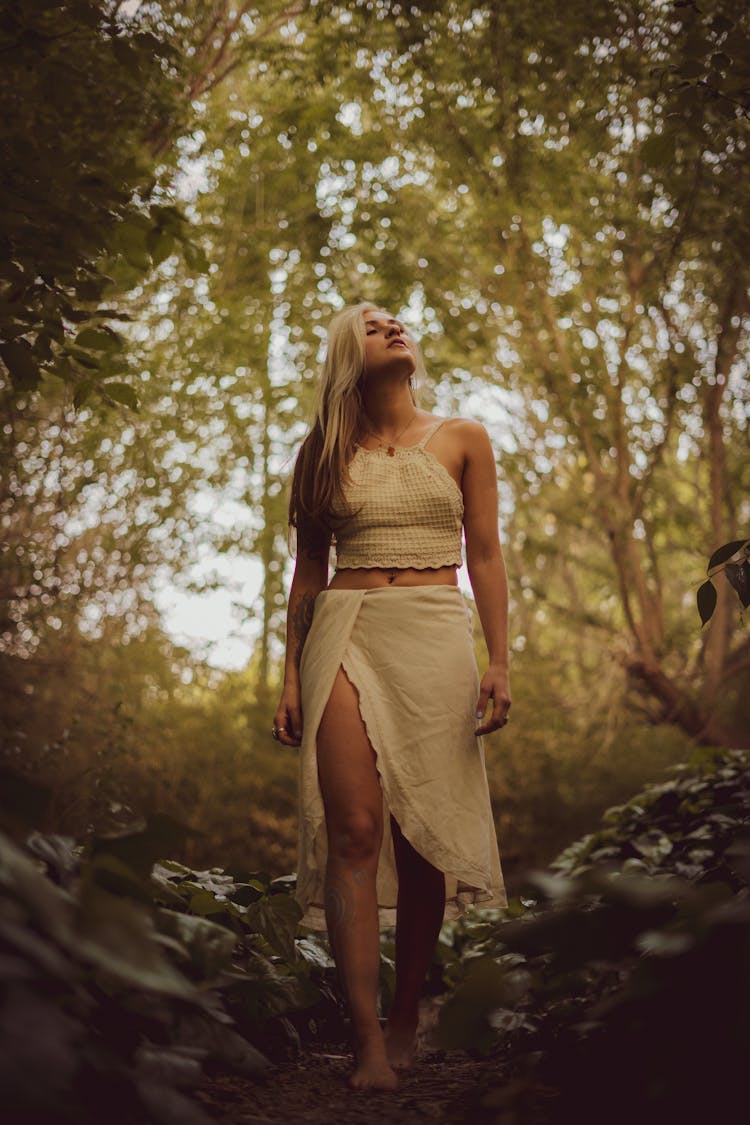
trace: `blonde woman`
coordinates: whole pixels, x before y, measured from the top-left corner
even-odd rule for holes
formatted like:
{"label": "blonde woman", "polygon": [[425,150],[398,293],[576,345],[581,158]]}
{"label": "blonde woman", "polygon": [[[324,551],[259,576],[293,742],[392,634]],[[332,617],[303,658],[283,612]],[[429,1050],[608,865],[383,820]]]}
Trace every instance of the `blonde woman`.
{"label": "blonde woman", "polygon": [[[425,370],[418,344],[390,313],[366,302],[343,308],[332,320],[313,424],[299,451],[292,480],[288,520],[296,532],[296,564],[288,605],[285,680],[272,735],[285,746],[300,747],[297,900],[303,910],[302,926],[327,931],[350,1014],[356,1063],[349,1084],[391,1090],[413,1059],[420,996],[442,922],[462,915],[469,904],[495,908],[507,903],[491,809],[481,736],[506,724],[510,705],[507,636],[507,575],[498,535],[496,464],[488,435],[482,424],[460,418],[436,418],[417,406],[413,380]],[[396,925],[396,989],[384,1031],[378,1018],[379,930]],[[462,563],[462,528],[465,534],[466,564],[490,659],[480,682],[472,644],[471,615],[456,581]],[[329,549],[336,548],[336,571],[329,582]]]}

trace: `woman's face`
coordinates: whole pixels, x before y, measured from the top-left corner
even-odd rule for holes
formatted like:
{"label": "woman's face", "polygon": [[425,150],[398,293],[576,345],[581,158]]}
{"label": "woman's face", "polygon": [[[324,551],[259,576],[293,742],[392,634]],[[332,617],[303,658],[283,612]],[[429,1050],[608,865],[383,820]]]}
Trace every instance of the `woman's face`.
{"label": "woman's face", "polygon": [[408,375],[414,372],[416,365],[416,350],[414,342],[402,324],[387,312],[382,310],[371,310],[362,314],[365,325],[365,374],[369,376],[376,373],[395,372],[402,372]]}

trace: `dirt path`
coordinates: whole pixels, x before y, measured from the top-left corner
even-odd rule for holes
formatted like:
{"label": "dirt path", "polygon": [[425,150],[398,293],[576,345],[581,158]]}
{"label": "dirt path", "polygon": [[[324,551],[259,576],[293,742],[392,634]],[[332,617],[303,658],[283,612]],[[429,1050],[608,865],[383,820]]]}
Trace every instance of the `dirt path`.
{"label": "dirt path", "polygon": [[476,1116],[471,1110],[485,1081],[498,1074],[498,1060],[473,1052],[436,1050],[427,1031],[420,1028],[414,1064],[408,1072],[399,1072],[399,1086],[393,1091],[353,1090],[347,1081],[354,1068],[353,1057],[347,1045],[320,1044],[305,1047],[294,1060],[277,1066],[264,1083],[254,1083],[242,1077],[224,1075],[205,1081],[192,1095],[219,1125],[269,1125],[289,1121],[313,1125],[364,1125],[371,1122],[381,1125],[415,1125],[429,1121],[469,1124]]}

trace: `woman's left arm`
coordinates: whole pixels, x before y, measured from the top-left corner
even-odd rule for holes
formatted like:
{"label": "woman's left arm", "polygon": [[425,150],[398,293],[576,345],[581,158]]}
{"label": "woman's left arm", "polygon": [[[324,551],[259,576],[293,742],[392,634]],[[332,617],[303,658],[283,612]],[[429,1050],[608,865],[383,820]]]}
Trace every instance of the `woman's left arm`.
{"label": "woman's left arm", "polygon": [[508,635],[508,581],[498,530],[498,496],[496,463],[489,436],[484,426],[477,422],[462,419],[462,434],[465,452],[462,479],[467,568],[489,655],[489,666],[481,679],[476,718],[483,718],[490,698],[494,702],[491,717],[474,730],[476,735],[486,734],[504,725],[511,702],[509,682]]}

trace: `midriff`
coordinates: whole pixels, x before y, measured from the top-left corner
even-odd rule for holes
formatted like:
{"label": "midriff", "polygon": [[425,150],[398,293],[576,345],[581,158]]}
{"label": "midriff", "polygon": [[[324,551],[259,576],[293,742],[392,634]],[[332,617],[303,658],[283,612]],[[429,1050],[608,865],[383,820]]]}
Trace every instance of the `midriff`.
{"label": "midriff", "polygon": [[328,585],[329,589],[362,589],[384,586],[409,586],[435,584],[458,585],[457,568],[454,564],[442,567],[425,569],[409,568],[343,568],[336,571]]}

